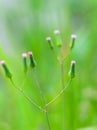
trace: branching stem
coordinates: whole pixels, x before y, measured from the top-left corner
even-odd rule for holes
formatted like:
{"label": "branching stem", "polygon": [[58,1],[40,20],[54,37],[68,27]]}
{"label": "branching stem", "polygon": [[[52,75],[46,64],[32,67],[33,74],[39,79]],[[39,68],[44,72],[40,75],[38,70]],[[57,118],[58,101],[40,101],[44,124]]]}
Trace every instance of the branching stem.
{"label": "branching stem", "polygon": [[12,79],[10,79],[11,82],[14,87],[21,93],[22,93],[25,98],[32,104],[37,108],[43,112],[47,113],[46,112],[46,110],[41,107],[41,106],[37,104],[24,92],[22,88],[17,87]]}
{"label": "branching stem", "polygon": [[37,76],[36,72],[36,68],[35,70],[35,74],[34,72],[35,75],[35,79],[37,83],[37,86],[39,89],[41,96],[44,108],[46,111],[45,115],[46,113],[46,118],[48,126],[48,130],[51,130],[50,121],[49,120],[47,108],[45,104],[46,104],[45,97],[44,93],[40,84],[39,79]]}
{"label": "branching stem", "polygon": [[70,79],[69,81],[63,89],[50,101],[47,103],[46,102],[46,107],[47,107],[58,99],[63,93],[70,84],[72,80]]}

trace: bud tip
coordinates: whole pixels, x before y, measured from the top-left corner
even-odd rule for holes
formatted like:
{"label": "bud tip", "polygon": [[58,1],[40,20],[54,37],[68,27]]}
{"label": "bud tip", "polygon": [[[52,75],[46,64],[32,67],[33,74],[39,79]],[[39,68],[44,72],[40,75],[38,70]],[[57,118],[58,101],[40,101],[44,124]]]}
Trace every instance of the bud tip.
{"label": "bud tip", "polygon": [[22,57],[25,58],[27,57],[27,54],[26,53],[22,53]]}
{"label": "bud tip", "polygon": [[5,61],[3,59],[1,62],[0,60],[0,64],[3,65],[5,64]]}
{"label": "bud tip", "polygon": [[71,38],[76,39],[77,37],[74,33],[73,35],[72,33]]}
{"label": "bud tip", "polygon": [[55,34],[60,34],[60,31],[59,30],[55,30],[54,33]]}
{"label": "bud tip", "polygon": [[29,56],[33,55],[33,54],[30,50],[28,53]]}
{"label": "bud tip", "polygon": [[72,59],[71,64],[76,64],[75,60],[73,60]]}
{"label": "bud tip", "polygon": [[46,37],[46,40],[49,41],[51,40],[51,37]]}

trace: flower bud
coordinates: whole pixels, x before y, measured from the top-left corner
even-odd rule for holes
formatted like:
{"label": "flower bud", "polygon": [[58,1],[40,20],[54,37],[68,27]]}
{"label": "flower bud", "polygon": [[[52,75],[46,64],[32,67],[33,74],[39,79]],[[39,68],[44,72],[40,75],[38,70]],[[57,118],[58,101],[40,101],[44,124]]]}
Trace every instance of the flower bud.
{"label": "flower bud", "polygon": [[24,67],[24,72],[26,73],[28,68],[27,65],[27,55],[28,54],[24,53],[22,55]]}
{"label": "flower bud", "polygon": [[11,79],[12,77],[12,75],[9,70],[5,62],[6,61],[1,60],[3,61],[0,61],[0,63],[2,66],[5,72],[5,75],[9,78]]}
{"label": "flower bud", "polygon": [[54,33],[56,36],[56,45],[59,47],[63,46],[62,45],[62,40],[60,36],[60,31],[59,30],[55,30]]}
{"label": "flower bud", "polygon": [[71,35],[71,36],[70,49],[73,49],[75,43],[75,39],[78,37],[74,34]]}
{"label": "flower bud", "polygon": [[33,69],[36,65],[36,61],[34,59],[33,53],[32,52],[28,52],[28,54],[30,58],[30,65]]}
{"label": "flower bud", "polygon": [[54,47],[51,37],[47,37],[46,39],[51,49],[55,48]]}
{"label": "flower bud", "polygon": [[74,60],[72,61],[71,62],[70,68],[69,75],[71,78],[71,79],[75,77],[75,66],[76,62]]}

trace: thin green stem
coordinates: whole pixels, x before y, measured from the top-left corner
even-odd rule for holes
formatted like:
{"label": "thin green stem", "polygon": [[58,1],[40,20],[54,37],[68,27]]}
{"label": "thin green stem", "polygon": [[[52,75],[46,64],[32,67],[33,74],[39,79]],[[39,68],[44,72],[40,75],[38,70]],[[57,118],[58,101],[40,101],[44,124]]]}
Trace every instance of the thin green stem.
{"label": "thin green stem", "polygon": [[64,85],[64,87],[52,100],[47,103],[46,104],[45,106],[47,107],[51,104],[55,102],[64,92],[70,84],[72,80],[70,79],[68,83],[67,83],[65,87]]}
{"label": "thin green stem", "polygon": [[43,104],[44,108],[46,111],[45,115],[46,113],[46,118],[48,126],[48,130],[51,130],[50,121],[49,120],[47,108],[45,104],[46,104],[44,92],[43,91],[39,81],[39,77],[38,79],[36,73],[36,68],[35,70],[35,74],[34,72],[35,76],[35,79],[40,92]]}
{"label": "thin green stem", "polygon": [[27,73],[25,73],[23,80],[22,80],[20,85],[18,86],[21,86],[21,89],[24,85],[27,77]]}
{"label": "thin green stem", "polygon": [[[63,113],[63,130],[65,129],[65,110],[64,112],[65,108],[65,99],[64,101],[65,97],[64,92],[62,96],[62,101]],[[65,87],[64,82],[64,65],[62,61],[61,66],[61,79],[62,85],[62,89],[64,89],[64,85]]]}
{"label": "thin green stem", "polygon": [[45,105],[46,114],[46,118],[48,125],[48,129],[51,130],[50,121],[49,122],[48,112],[46,107]]}
{"label": "thin green stem", "polygon": [[[70,109],[71,107],[70,111],[71,115],[70,113],[71,117],[70,120],[71,128],[70,126],[71,130],[75,130],[76,128],[76,119],[77,107],[76,100],[74,92],[75,92],[74,89],[74,85],[72,84],[70,91],[71,98],[70,99]],[[76,112],[76,113],[75,114],[75,112]]]}
{"label": "thin green stem", "polygon": [[65,60],[69,57],[70,53],[70,51],[62,60],[62,64],[64,64]]}
{"label": "thin green stem", "polygon": [[43,112],[47,113],[45,112],[47,111],[33,101],[23,90],[23,89],[16,86],[12,79],[10,79],[11,82],[14,87],[21,93],[22,93],[25,98],[32,104],[37,108]]}
{"label": "thin green stem", "polygon": [[[64,57],[63,57],[60,63],[61,74],[61,78],[62,88],[64,91],[64,85],[65,87],[64,80],[64,63],[66,59],[67,59],[70,54],[70,52]],[[63,93],[62,101],[63,109],[63,130],[66,129],[65,124],[65,116],[66,118],[65,109],[65,94]]]}

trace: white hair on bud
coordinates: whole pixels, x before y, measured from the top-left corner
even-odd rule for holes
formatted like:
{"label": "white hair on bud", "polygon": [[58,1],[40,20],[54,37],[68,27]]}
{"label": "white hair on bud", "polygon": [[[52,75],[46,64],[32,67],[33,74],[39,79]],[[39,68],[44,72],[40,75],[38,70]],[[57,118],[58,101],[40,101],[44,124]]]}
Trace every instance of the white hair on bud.
{"label": "white hair on bud", "polygon": [[76,62],[77,61],[73,60],[72,59],[71,64],[76,64]]}
{"label": "white hair on bud", "polygon": [[30,55],[32,55],[34,54],[30,51],[29,50],[28,55],[32,56]]}
{"label": "white hair on bud", "polygon": [[73,34],[72,33],[71,38],[76,39],[77,37],[77,35]]}
{"label": "white hair on bud", "polygon": [[5,64],[5,61],[3,60],[1,61],[0,62],[1,65]]}
{"label": "white hair on bud", "polygon": [[54,33],[55,34],[60,34],[60,31],[59,30],[55,30]]}
{"label": "white hair on bud", "polygon": [[22,53],[22,57],[25,58],[27,57],[27,54],[26,53]]}
{"label": "white hair on bud", "polygon": [[46,40],[49,41],[51,40],[51,37],[47,37]]}

